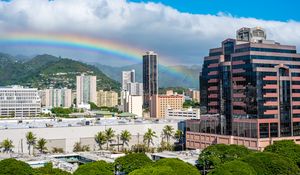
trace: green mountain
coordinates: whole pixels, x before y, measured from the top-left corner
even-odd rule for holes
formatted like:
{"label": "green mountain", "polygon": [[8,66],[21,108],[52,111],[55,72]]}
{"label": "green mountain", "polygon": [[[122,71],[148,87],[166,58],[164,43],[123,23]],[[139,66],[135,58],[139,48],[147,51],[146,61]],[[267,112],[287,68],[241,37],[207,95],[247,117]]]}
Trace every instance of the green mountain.
{"label": "green mountain", "polygon": [[11,85],[15,84],[27,86],[32,87],[42,88],[55,87],[55,88],[66,87],[74,89],[76,88],[76,76],[84,73],[88,75],[93,75],[97,76],[97,89],[108,89],[119,90],[120,84],[116,81],[108,77],[101,71],[97,67],[80,62],[65,58],[61,58],[50,55],[39,55],[31,59],[26,59],[26,61],[21,61],[17,58],[10,55],[0,53],[0,85]]}
{"label": "green mountain", "polygon": [[[167,67],[163,66],[159,66],[159,86],[162,87],[177,87],[194,88],[198,88],[199,86],[199,73],[201,69],[201,65],[186,66],[180,65],[178,66],[169,66]],[[136,81],[141,82],[142,82],[142,64],[137,64],[120,67],[115,67],[104,65],[97,63],[93,64],[95,65],[101,70],[108,76],[113,79],[119,82],[121,82],[121,75],[122,71],[125,71],[135,69],[136,75]]]}

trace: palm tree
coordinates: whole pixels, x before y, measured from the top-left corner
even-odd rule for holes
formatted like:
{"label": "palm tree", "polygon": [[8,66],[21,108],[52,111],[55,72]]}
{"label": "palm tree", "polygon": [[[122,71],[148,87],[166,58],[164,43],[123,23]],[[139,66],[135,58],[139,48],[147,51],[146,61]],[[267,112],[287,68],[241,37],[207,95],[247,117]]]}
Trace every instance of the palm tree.
{"label": "palm tree", "polygon": [[154,144],[153,143],[153,138],[156,137],[157,137],[156,134],[156,132],[149,128],[148,129],[146,133],[145,132],[143,139],[145,143],[146,141],[148,150],[150,146],[150,143]]}
{"label": "palm tree", "polygon": [[105,135],[107,142],[107,149],[108,151],[109,142],[111,145],[111,143],[114,139],[112,138],[116,135],[114,133],[116,132],[111,128],[107,128],[109,129],[105,130]]}
{"label": "palm tree", "polygon": [[32,145],[33,148],[36,143],[36,137],[31,131],[27,133],[26,136],[27,143],[28,147],[29,155],[31,154],[30,149]]}
{"label": "palm tree", "polygon": [[3,148],[3,152],[7,152],[7,153],[12,151],[12,149],[14,146],[12,141],[8,139],[5,139],[5,141],[4,139],[2,143],[1,141],[0,148]]}
{"label": "palm tree", "polygon": [[100,150],[102,150],[102,144],[103,146],[106,142],[107,144],[107,141],[106,136],[104,132],[98,132],[95,136],[95,140],[98,145]]}
{"label": "palm tree", "polygon": [[128,143],[131,139],[131,133],[127,130],[125,130],[121,132],[120,138],[122,141],[122,150],[124,150],[124,145],[126,144],[128,147]]}
{"label": "palm tree", "polygon": [[181,130],[177,130],[174,135],[174,138],[180,143],[182,139],[183,135],[183,132]]}
{"label": "palm tree", "polygon": [[34,147],[40,151],[40,153],[45,153],[45,152],[47,149],[46,145],[47,143],[46,139],[42,138],[38,140],[37,143],[36,147]]}
{"label": "palm tree", "polygon": [[171,136],[172,137],[174,132],[174,128],[172,126],[168,125],[166,125],[163,129],[163,135],[167,140],[168,145],[169,144],[169,140]]}

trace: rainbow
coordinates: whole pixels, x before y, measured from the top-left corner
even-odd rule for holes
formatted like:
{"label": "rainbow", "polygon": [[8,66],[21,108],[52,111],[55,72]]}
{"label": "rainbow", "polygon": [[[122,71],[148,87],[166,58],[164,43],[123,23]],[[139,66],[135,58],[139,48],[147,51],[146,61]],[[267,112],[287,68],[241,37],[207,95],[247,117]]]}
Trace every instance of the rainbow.
{"label": "rainbow", "polygon": [[[115,42],[103,39],[86,37],[77,35],[63,34],[48,34],[19,32],[13,32],[6,35],[0,37],[0,45],[11,46],[20,46],[49,47],[60,48],[71,49],[90,52],[102,53],[115,56],[117,58],[135,62],[141,62],[144,51],[140,49],[131,47],[125,44]],[[165,57],[159,56],[159,64],[167,71],[177,77],[185,76],[179,71],[181,70],[170,67],[167,67],[168,63],[174,63]],[[191,79],[192,77],[188,78]]]}

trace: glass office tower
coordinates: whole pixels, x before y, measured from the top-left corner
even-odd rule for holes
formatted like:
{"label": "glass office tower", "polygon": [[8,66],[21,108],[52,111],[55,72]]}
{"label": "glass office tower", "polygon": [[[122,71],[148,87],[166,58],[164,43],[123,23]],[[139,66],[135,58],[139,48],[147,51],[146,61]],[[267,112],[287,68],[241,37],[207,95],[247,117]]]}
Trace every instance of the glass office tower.
{"label": "glass office tower", "polygon": [[[230,144],[234,143],[241,144],[240,140],[243,140],[244,145],[254,149],[263,149],[265,146],[260,139],[269,140],[266,142],[271,142],[282,137],[290,137],[295,140],[295,136],[300,136],[300,54],[296,54],[296,46],[283,45],[271,40],[267,40],[265,30],[259,27],[255,28],[242,28],[238,30],[236,39],[226,39],[219,48],[210,49],[209,56],[205,57],[200,79],[201,105],[205,110],[207,114],[204,118],[198,121],[189,121],[188,127],[189,133],[198,133],[215,134],[217,139],[219,135],[225,136],[224,142]],[[192,138],[190,144],[192,148],[196,142],[199,148],[206,147],[209,143],[201,145],[203,141],[194,142]],[[209,125],[214,117],[214,121],[214,125]],[[231,140],[227,139],[231,136]]]}

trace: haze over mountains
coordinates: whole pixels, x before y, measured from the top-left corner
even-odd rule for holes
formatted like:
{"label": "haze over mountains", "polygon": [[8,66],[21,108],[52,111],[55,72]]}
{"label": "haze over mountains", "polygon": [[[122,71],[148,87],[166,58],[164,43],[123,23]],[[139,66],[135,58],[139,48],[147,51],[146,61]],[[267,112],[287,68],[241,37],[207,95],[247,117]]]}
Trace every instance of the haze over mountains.
{"label": "haze over mountains", "polygon": [[[142,64],[136,64],[119,67],[114,67],[100,64],[99,62],[95,63],[84,63],[80,61],[76,61],[71,59],[63,58],[45,54],[32,57],[20,55],[14,56],[0,52],[0,86],[17,84],[34,87],[45,88],[50,86],[57,87],[67,87],[75,89],[75,76],[84,73],[93,74],[97,76],[98,89],[110,89],[119,90],[121,79],[121,71],[135,69],[136,73],[136,79],[138,82],[142,82]],[[193,66],[171,66],[169,67],[159,66],[159,87],[183,87],[198,88],[199,84],[198,82],[199,72],[201,67],[197,65]]]}

